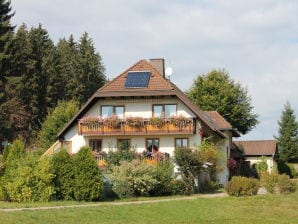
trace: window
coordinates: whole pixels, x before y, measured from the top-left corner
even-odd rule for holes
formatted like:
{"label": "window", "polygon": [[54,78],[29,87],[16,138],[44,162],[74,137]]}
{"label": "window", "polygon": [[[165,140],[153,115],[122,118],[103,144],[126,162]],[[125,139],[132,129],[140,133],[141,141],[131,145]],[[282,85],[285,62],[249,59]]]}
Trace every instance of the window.
{"label": "window", "polygon": [[189,144],[189,142],[188,138],[176,138],[175,141],[175,148],[188,148]]}
{"label": "window", "polygon": [[106,118],[113,115],[114,113],[118,118],[123,119],[124,119],[124,106],[101,106],[101,116],[102,118]]}
{"label": "window", "polygon": [[117,149],[120,150],[129,150],[131,147],[131,139],[118,139],[117,142]]}
{"label": "window", "polygon": [[162,117],[164,115],[165,118],[168,118],[172,116],[176,116],[177,106],[176,104],[165,104],[163,105],[153,105],[153,117]]}
{"label": "window", "polygon": [[92,151],[99,152],[102,150],[102,140],[100,139],[90,139],[89,141],[89,145],[92,149]]}
{"label": "window", "polygon": [[159,147],[159,139],[146,139],[146,147],[147,151],[153,152],[152,151],[152,149],[154,149],[158,151]]}

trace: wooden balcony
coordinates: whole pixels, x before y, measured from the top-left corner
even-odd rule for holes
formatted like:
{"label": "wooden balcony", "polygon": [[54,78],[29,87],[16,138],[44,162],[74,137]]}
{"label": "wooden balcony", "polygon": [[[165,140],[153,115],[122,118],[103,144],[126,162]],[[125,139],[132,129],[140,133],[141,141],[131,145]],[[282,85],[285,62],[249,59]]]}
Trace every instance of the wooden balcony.
{"label": "wooden balcony", "polygon": [[158,124],[153,124],[150,119],[145,119],[141,121],[142,122],[135,125],[130,123],[125,120],[119,120],[117,125],[110,125],[103,121],[99,120],[95,122],[90,122],[88,123],[79,121],[78,125],[79,133],[80,135],[89,136],[102,135],[106,136],[129,135],[166,135],[189,134],[195,134],[195,124],[194,119],[188,118],[178,122],[173,122],[173,120],[168,119],[164,119]]}

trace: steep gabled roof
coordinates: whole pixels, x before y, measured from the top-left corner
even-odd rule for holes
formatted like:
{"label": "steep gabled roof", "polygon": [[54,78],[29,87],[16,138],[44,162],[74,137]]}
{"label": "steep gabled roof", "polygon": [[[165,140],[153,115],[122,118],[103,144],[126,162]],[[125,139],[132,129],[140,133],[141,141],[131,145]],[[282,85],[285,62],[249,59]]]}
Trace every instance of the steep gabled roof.
{"label": "steep gabled roof", "polygon": [[[205,123],[207,127],[208,127],[219,135],[224,138],[224,135],[217,127],[213,122],[209,120],[208,116],[204,114],[205,113],[187,97],[178,87],[168,80],[165,79],[147,60],[141,60],[128,69],[96,91],[92,96],[81,109],[72,119],[58,135],[58,138],[63,137],[63,135],[73,124],[75,122],[95,103],[97,99],[101,98],[110,97],[140,96],[177,96],[201,121]],[[151,73],[149,81],[147,87],[141,88],[126,88],[125,85],[126,79],[129,72],[137,72],[140,71],[148,71]]]}
{"label": "steep gabled roof", "polygon": [[232,132],[234,137],[240,137],[240,135],[238,131],[234,129],[230,123],[222,116],[216,111],[204,111],[205,114],[213,121],[216,126],[217,124],[218,129],[222,131],[227,130],[233,131]]}
{"label": "steep gabled roof", "polygon": [[234,142],[239,149],[243,149],[244,151],[244,155],[247,156],[272,156],[276,153],[277,147],[277,142],[274,140],[257,140],[255,141],[234,141]]}

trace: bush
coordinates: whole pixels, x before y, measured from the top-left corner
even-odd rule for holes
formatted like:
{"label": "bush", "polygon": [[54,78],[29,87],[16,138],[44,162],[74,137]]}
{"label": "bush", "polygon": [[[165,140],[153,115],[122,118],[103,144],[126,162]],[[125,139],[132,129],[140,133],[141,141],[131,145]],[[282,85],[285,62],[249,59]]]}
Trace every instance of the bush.
{"label": "bush", "polygon": [[53,170],[50,159],[45,157],[39,159],[33,156],[27,155],[27,156],[17,160],[17,162],[13,164],[13,166],[10,165],[6,167],[4,175],[1,181],[2,183],[2,196],[5,200],[12,201],[21,202],[44,201],[49,201],[54,193],[54,187],[52,181],[54,177]]}
{"label": "bush", "polygon": [[296,188],[297,186],[295,182],[291,180],[289,176],[285,174],[279,175],[275,173],[271,174],[267,173],[262,173],[261,176],[261,182],[262,186],[264,186],[268,192],[272,194],[276,193],[285,194],[291,193],[296,191]]}
{"label": "bush", "polygon": [[159,161],[155,167],[154,174],[153,172],[153,176],[157,181],[157,182],[154,186],[154,188],[150,191],[150,195],[155,196],[169,195],[172,194],[171,182],[173,179],[173,171],[174,167],[173,164],[169,161]]}
{"label": "bush", "polygon": [[236,176],[234,176],[227,184],[225,188],[226,191],[228,195],[233,196],[249,196],[256,195],[258,191],[259,186],[259,182],[257,179],[244,177]]}
{"label": "bush", "polygon": [[79,201],[83,200],[88,201],[92,201],[100,199],[102,197],[103,187],[103,182],[101,173],[97,166],[96,162],[92,155],[91,148],[86,146],[82,146],[79,151],[74,157],[73,161],[74,171],[74,195],[75,199]]}
{"label": "bush", "polygon": [[184,182],[189,183],[192,187],[192,189],[195,189],[195,182],[198,181],[199,174],[201,169],[201,165],[202,165],[200,160],[199,153],[197,150],[193,150],[188,148],[176,148],[175,151],[175,162],[179,167],[179,171],[181,172],[181,176],[184,181]]}
{"label": "bush", "polygon": [[191,195],[194,191],[191,185],[190,184],[185,182],[184,180],[180,179],[175,179],[173,180],[172,180],[170,184],[171,184],[171,190],[173,195]]}
{"label": "bush", "polygon": [[112,189],[120,198],[136,196],[149,196],[150,192],[154,187],[157,183],[157,181],[154,177],[155,170],[153,165],[147,164],[138,160],[132,160],[131,162],[125,161],[121,161],[119,166],[112,166],[112,172],[110,176],[113,185]]}
{"label": "bush", "polygon": [[261,161],[257,163],[255,167],[258,173],[259,174],[263,172],[267,172],[268,170],[268,166],[267,162],[266,157],[262,156],[261,159]]}
{"label": "bush", "polygon": [[292,181],[288,175],[282,174],[283,175],[279,175],[278,178],[277,184],[278,190],[280,194],[286,194],[291,193],[296,191],[297,186],[296,182]]}
{"label": "bush", "polygon": [[287,163],[284,161],[280,159],[277,161],[277,165],[278,171],[280,174],[285,174],[291,177],[292,179],[294,176],[292,172],[291,168],[288,163]]}
{"label": "bush", "polygon": [[74,174],[73,170],[74,170],[73,162],[70,156],[66,150],[64,149],[53,155],[52,162],[53,164],[55,177],[53,181],[55,188],[55,193],[54,197],[55,199],[66,200],[70,200],[74,199],[74,188],[73,190],[74,182]]}

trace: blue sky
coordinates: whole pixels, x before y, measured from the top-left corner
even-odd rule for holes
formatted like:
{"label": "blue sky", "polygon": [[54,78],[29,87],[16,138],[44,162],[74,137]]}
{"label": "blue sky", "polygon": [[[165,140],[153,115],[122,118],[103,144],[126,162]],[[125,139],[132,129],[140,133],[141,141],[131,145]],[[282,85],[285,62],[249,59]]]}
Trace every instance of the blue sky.
{"label": "blue sky", "polygon": [[60,38],[73,34],[77,40],[86,31],[94,41],[96,48],[101,55],[106,68],[106,76],[111,79],[140,59],[165,58],[166,64],[171,66],[174,70],[171,80],[183,90],[189,89],[195,77],[214,69],[225,69],[235,81],[240,82],[242,86],[247,88],[253,104],[255,113],[259,114],[260,124],[242,139],[272,139],[277,133],[277,123],[287,99],[298,117],[298,0],[212,0],[190,1],[166,0],[162,1],[154,0],[147,1],[129,0],[124,1],[106,0],[65,1],[59,0],[13,0],[12,6],[16,13],[13,19],[14,25],[19,25],[24,22],[28,27],[36,26],[40,23],[47,29],[52,39],[56,42]]}

